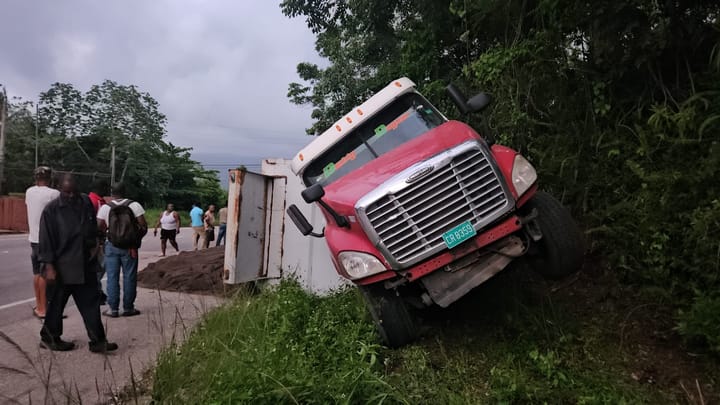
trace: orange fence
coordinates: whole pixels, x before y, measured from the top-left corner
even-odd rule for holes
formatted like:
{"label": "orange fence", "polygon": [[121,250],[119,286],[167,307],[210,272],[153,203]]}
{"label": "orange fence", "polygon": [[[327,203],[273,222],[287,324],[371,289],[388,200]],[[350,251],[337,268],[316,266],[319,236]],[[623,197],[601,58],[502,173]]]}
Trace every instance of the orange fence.
{"label": "orange fence", "polygon": [[26,206],[23,198],[13,197],[0,197],[0,230],[8,230],[20,232],[28,232],[28,224]]}

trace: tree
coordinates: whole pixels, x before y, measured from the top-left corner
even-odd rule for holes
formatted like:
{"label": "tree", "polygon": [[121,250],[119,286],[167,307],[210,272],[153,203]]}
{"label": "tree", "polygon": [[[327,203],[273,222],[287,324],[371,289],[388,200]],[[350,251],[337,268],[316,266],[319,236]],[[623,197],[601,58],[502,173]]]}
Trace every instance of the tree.
{"label": "tree", "polygon": [[[191,201],[197,198],[213,202],[223,192],[215,172],[204,170],[201,165],[190,158],[190,148],[181,148],[165,141],[167,118],[160,112],[158,103],[150,94],[139,91],[136,87],[107,80],[101,84],[93,86],[83,94],[70,84],[56,83],[40,95],[39,124],[39,161],[61,171],[81,173],[80,184],[86,191],[94,178],[105,177],[108,181],[113,146],[115,150],[116,180],[126,182],[129,197],[149,205],[163,206],[167,198],[177,199],[178,208],[189,207]],[[16,103],[12,107],[15,112],[10,127],[9,146],[10,168],[15,171],[10,184],[13,191],[24,191],[31,181],[34,142],[27,142],[34,137],[36,119],[26,103]]]}
{"label": "tree", "polygon": [[320,134],[345,113],[399,76],[410,76],[432,101],[443,106],[446,102],[442,96],[443,84],[456,79],[462,71],[462,62],[466,54],[466,47],[456,39],[462,35],[463,25],[461,18],[450,10],[449,1],[424,0],[414,2],[369,0],[341,1],[285,0],[281,4],[282,12],[291,17],[305,15],[310,28],[317,34],[316,46],[321,56],[328,58],[331,64],[325,70],[308,63],[300,63],[297,68],[298,74],[304,83],[290,83],[288,95],[292,103],[313,105],[312,118],[316,120],[313,126],[306,131],[310,134]]}

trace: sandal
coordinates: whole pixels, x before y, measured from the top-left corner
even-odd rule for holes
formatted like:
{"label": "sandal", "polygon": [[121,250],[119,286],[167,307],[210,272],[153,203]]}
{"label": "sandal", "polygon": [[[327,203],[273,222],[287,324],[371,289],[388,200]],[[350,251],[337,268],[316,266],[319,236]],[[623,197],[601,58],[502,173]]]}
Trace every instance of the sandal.
{"label": "sandal", "polygon": [[45,315],[40,315],[42,314],[38,313],[36,307],[34,307],[32,308],[33,314],[33,316],[39,319],[44,319],[45,317]]}
{"label": "sandal", "polygon": [[[35,307],[33,307],[33,316],[44,321],[45,315],[40,315],[37,311]],[[62,319],[66,319],[68,317],[66,314],[62,314]]]}

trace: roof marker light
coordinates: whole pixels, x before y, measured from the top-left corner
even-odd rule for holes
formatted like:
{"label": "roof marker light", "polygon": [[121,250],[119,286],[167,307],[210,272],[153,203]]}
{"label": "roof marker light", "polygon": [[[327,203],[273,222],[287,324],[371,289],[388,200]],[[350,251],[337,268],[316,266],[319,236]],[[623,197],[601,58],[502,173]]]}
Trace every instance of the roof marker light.
{"label": "roof marker light", "polygon": [[397,80],[394,84],[396,85],[394,86],[401,87],[402,87],[402,84],[398,81]]}
{"label": "roof marker light", "polygon": [[298,156],[300,161],[304,161],[304,157],[302,153],[301,152]]}
{"label": "roof marker light", "polygon": [[352,123],[352,121],[351,117],[346,117],[346,121],[349,123]]}
{"label": "roof marker light", "polygon": [[357,109],[358,116],[359,115],[363,115],[363,111],[361,109]]}
{"label": "roof marker light", "polygon": [[343,129],[339,126],[341,125],[336,125],[335,127],[338,132],[339,132]]}

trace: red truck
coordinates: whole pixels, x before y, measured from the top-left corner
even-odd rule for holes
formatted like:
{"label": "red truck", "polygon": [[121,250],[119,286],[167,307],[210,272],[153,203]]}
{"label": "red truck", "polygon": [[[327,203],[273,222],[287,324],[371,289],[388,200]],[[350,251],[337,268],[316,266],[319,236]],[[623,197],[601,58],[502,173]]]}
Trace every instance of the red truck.
{"label": "red truck", "polygon": [[[384,344],[393,347],[403,346],[417,338],[417,322],[408,307],[448,306],[519,258],[529,259],[539,273],[550,278],[561,278],[581,268],[584,251],[581,233],[566,209],[550,195],[538,189],[536,171],[526,159],[513,149],[490,142],[466,124],[448,119],[415,90],[414,82],[404,77],[395,81],[343,117],[293,157],[291,167],[307,187],[301,194],[306,202],[320,204],[327,226],[318,234],[295,205],[288,206],[287,212],[302,234],[325,238],[336,270],[360,288]],[[489,97],[483,93],[467,99],[451,84],[447,91],[462,114],[478,113],[490,103]]]}

